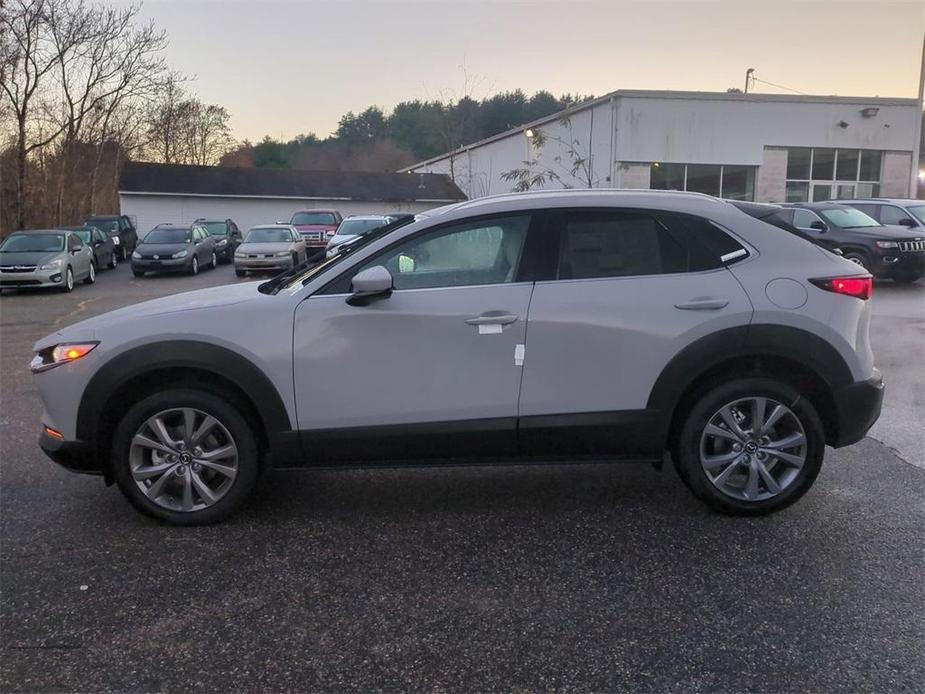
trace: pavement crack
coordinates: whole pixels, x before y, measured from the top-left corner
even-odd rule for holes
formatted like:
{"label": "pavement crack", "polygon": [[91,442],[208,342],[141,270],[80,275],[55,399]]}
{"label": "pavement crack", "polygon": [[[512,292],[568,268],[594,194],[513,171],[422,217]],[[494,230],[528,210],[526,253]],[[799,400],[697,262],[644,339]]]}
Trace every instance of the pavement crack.
{"label": "pavement crack", "polygon": [[54,325],[55,328],[59,327],[62,321],[75,317],[85,312],[88,304],[99,299],[99,297],[90,297],[78,302],[75,309],[69,313],[55,320]]}

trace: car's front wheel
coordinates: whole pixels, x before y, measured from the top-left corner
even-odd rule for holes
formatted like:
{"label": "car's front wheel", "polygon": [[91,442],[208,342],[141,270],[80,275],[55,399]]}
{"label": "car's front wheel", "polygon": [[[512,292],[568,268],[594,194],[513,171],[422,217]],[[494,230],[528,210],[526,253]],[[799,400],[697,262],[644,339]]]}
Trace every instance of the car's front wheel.
{"label": "car's front wheel", "polygon": [[717,510],[735,515],[760,515],[783,509],[798,500],[812,485],[821,467],[825,442],[821,421],[812,403],[790,386],[775,380],[757,377],[731,381],[708,390],[691,408],[684,421],[675,452],[675,464],[682,479],[698,498]]}
{"label": "car's front wheel", "polygon": [[115,269],[118,264],[118,255],[114,249],[111,253],[110,260],[108,264],[108,269]]}
{"label": "car's front wheel", "polygon": [[259,461],[255,437],[250,425],[234,405],[214,394],[192,389],[171,389],[151,395],[132,407],[118,425],[114,439],[112,458],[113,475],[121,491],[136,508],[144,513],[176,525],[197,525],[217,522],[239,510],[251,493],[258,475]]}
{"label": "car's front wheel", "polygon": [[96,263],[91,261],[88,272],[88,275],[85,281],[86,284],[94,284],[96,280]]}
{"label": "car's front wheel", "polygon": [[191,275],[197,275],[199,272],[199,263],[198,258],[194,253],[191,263],[190,269],[189,271]]}
{"label": "car's front wheel", "polygon": [[68,266],[65,272],[64,282],[61,288],[63,292],[67,293],[73,291],[75,284],[74,280],[74,276],[72,268]]}

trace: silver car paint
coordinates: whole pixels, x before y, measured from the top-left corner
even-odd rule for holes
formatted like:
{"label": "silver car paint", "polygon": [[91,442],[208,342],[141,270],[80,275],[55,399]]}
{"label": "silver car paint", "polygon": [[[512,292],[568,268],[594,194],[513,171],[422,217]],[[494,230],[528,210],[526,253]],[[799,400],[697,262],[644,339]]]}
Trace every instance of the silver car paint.
{"label": "silver car paint", "polygon": [[[48,233],[66,233],[64,250],[53,252],[13,253],[0,253],[0,266],[13,265],[36,265],[35,271],[28,273],[3,274],[4,279],[31,280],[38,280],[40,284],[27,285],[26,288],[47,288],[62,287],[67,266],[71,267],[74,277],[75,284],[88,278],[91,264],[94,260],[93,248],[85,243],[73,232],[64,232],[57,230],[48,230]],[[68,241],[71,237],[80,241],[81,248],[73,253],[68,250]],[[48,270],[42,270],[40,266],[49,264],[57,259],[61,259],[61,268]],[[56,274],[61,274],[62,280],[58,282],[51,282],[50,277]]]}
{"label": "silver car paint", "polygon": [[[837,348],[858,381],[872,376],[873,366],[866,329],[870,305],[813,288],[806,280],[811,277],[857,274],[857,267],[780,230],[771,229],[726,203],[700,194],[597,190],[514,194],[458,203],[420,215],[415,221],[337,261],[305,285],[298,284],[272,297],[258,292],[256,282],[182,294],[130,307],[73,325],[36,343],[36,349],[59,342],[98,339],[101,344],[85,359],[35,375],[47,407],[43,421],[73,439],[81,393],[96,370],[113,356],[139,345],[170,339],[196,340],[226,346],[250,360],[267,375],[280,394],[293,427],[345,427],[379,422],[503,416],[514,412],[510,383],[519,381],[522,369],[515,364],[513,350],[519,339],[526,343],[525,374],[530,372],[531,361],[579,359],[591,336],[610,331],[610,340],[620,332],[619,316],[592,316],[586,311],[571,319],[580,289],[598,283],[583,281],[562,288],[561,298],[554,297],[556,286],[536,287],[549,315],[535,314],[549,325],[547,345],[531,329],[523,339],[523,318],[496,334],[480,334],[463,320],[487,310],[509,310],[523,317],[533,285],[507,285],[439,290],[395,291],[391,298],[363,307],[347,307],[343,296],[312,297],[318,289],[395,241],[439,224],[482,214],[569,207],[614,207],[671,210],[707,217],[738,236],[752,251],[752,257],[712,276],[682,275],[651,280],[684,298],[723,290],[731,302],[724,315],[694,319],[665,307],[664,301],[657,307],[666,325],[653,320],[636,333],[637,356],[653,351],[665,356],[717,325],[746,321],[744,298],[719,279],[731,273],[741,284],[755,308],[754,321],[804,328],[826,338]],[[799,308],[784,310],[773,304],[764,293],[769,281],[781,276],[805,286],[809,300]],[[581,407],[574,393],[560,403],[532,378],[524,384],[523,412],[562,411],[564,406]],[[598,402],[642,403],[648,375],[621,387],[641,390],[614,400],[597,388],[588,395]],[[637,291],[635,300],[646,304],[657,299]],[[606,376],[614,384],[618,369]],[[645,367],[651,375],[654,360]]]}

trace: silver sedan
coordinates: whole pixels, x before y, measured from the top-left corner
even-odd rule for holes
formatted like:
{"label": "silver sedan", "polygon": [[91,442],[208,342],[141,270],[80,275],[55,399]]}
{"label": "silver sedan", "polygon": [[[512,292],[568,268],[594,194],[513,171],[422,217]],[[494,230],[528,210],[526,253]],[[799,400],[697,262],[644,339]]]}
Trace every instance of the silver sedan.
{"label": "silver sedan", "polygon": [[305,260],[307,252],[305,242],[294,226],[283,224],[255,226],[249,230],[243,242],[234,252],[234,262],[235,274],[240,277],[250,271],[259,272],[287,270]]}

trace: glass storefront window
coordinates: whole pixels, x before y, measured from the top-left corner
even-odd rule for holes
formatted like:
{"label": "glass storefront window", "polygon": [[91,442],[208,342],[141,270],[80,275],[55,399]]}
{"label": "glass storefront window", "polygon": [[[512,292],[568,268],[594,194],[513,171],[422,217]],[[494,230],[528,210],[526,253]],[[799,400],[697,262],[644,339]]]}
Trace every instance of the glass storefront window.
{"label": "glass storefront window", "polygon": [[863,151],[861,154],[859,180],[864,181],[874,181],[879,182],[881,171],[881,152],[877,151]]}
{"label": "glass storefront window", "polygon": [[811,158],[812,148],[788,148],[787,179],[803,179],[808,180],[810,177]]}
{"label": "glass storefront window", "polygon": [[836,178],[840,181],[854,181],[858,180],[858,164],[859,152],[856,150],[840,150],[838,152]]}
{"label": "glass storefront window", "polygon": [[672,190],[698,192],[724,198],[749,201],[754,200],[755,190],[755,167],[740,165],[691,164],[663,163],[659,162],[650,164],[650,190]]}
{"label": "glass storefront window", "polygon": [[789,181],[786,183],[785,202],[808,202],[809,184],[808,182],[797,182]]}
{"label": "glass storefront window", "polygon": [[835,149],[813,149],[812,178],[819,180],[834,180]]}
{"label": "glass storefront window", "polygon": [[833,198],[874,197],[878,195],[882,152],[869,150],[822,148],[788,148],[787,177],[785,187],[786,202],[814,202],[828,200]]}
{"label": "glass storefront window", "polygon": [[704,193],[715,196],[720,196],[721,189],[720,185],[721,179],[721,166],[715,165],[692,165],[687,166],[687,191]]}

